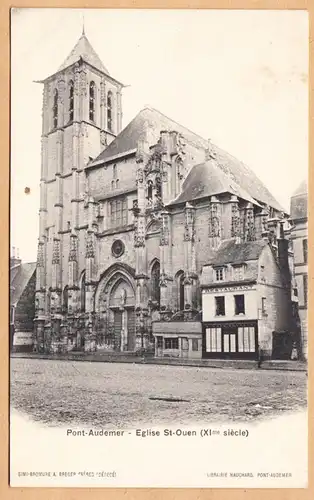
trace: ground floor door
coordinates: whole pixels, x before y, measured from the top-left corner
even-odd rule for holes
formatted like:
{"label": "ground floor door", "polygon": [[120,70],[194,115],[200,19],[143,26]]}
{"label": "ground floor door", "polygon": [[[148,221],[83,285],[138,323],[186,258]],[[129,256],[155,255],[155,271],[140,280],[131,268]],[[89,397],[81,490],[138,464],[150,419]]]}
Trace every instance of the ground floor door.
{"label": "ground floor door", "polygon": [[257,359],[258,353],[257,322],[236,322],[232,323],[209,323],[203,324],[203,358],[245,359]]}
{"label": "ground floor door", "polygon": [[136,346],[135,323],[135,312],[133,308],[131,309],[127,309],[127,350],[130,351],[134,351]]}
{"label": "ground floor door", "polygon": [[116,350],[120,350],[121,345],[121,341],[122,321],[122,312],[120,311],[114,311],[114,320],[113,324],[114,336],[114,346]]}

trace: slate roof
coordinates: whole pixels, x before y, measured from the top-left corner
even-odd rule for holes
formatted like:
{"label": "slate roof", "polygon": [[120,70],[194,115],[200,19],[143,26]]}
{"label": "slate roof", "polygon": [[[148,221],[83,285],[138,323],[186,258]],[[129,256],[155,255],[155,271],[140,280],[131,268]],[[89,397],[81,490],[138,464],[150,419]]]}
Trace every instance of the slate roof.
{"label": "slate roof", "polygon": [[240,264],[245,262],[254,260],[258,260],[259,257],[262,251],[268,244],[268,242],[264,240],[259,240],[250,242],[246,242],[237,244],[234,239],[222,242],[213,256],[207,263],[206,265],[215,265]]}
{"label": "slate roof", "polygon": [[182,185],[182,191],[179,195],[170,205],[177,204],[201,198],[220,194],[221,193],[231,193],[241,198],[255,204],[257,202],[241,187],[237,183],[212,161],[207,161],[207,162],[193,166],[191,170]]}
{"label": "slate roof", "polygon": [[304,219],[308,217],[308,185],[307,180],[304,180],[298,187],[291,197],[290,206],[290,215],[292,220]]}
{"label": "slate roof", "polygon": [[[87,168],[95,166],[107,161],[112,157],[124,153],[129,152],[136,149],[138,140],[144,135],[145,131],[149,132],[148,136],[150,145],[156,144],[159,138],[161,130],[178,131],[188,143],[192,144],[199,149],[206,150],[208,146],[208,141],[181,125],[172,120],[160,112],[152,108],[147,107],[138,113],[135,117],[121,132],[113,141],[95,160],[88,164]],[[216,156],[216,160],[219,168],[226,174],[239,186],[253,198],[260,202],[264,203],[280,211],[285,212],[269,191],[250,168],[232,156],[216,146],[212,144],[212,149]]]}
{"label": "slate roof", "polygon": [[98,69],[102,72],[110,76],[110,74],[91,45],[88,39],[84,32],[68,56],[58,70],[61,71],[78,61],[81,58],[86,62]]}
{"label": "slate roof", "polygon": [[11,291],[10,304],[15,305],[17,304],[29,281],[33,275],[36,269],[36,262],[27,263],[21,264],[18,268],[18,272],[16,272],[16,267],[12,276],[10,272],[10,287]]}

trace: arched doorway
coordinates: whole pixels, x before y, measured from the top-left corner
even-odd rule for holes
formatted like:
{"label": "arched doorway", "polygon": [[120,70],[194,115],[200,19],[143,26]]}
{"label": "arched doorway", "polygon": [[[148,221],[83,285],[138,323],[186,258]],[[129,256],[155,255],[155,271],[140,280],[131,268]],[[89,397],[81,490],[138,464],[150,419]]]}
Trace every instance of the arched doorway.
{"label": "arched doorway", "polygon": [[95,296],[95,308],[99,331],[100,335],[98,335],[105,348],[120,351],[134,351],[136,346],[135,309],[135,299],[134,270],[128,266],[124,266],[120,264],[111,267],[104,273],[99,283]]}

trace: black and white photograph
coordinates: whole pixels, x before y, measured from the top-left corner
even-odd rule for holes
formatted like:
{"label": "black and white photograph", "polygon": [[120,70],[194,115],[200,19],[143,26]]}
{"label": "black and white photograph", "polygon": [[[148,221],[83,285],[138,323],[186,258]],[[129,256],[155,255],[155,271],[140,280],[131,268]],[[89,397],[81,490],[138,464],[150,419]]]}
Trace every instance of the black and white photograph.
{"label": "black and white photograph", "polygon": [[22,487],[108,487],[307,488],[308,276],[308,15],[306,11],[188,10],[13,8],[11,14],[10,329],[10,485]]}

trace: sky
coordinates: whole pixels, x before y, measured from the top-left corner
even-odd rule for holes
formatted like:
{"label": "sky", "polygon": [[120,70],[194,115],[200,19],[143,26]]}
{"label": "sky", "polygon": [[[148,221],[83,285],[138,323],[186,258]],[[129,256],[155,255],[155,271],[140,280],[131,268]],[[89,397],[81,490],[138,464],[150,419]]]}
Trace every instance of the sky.
{"label": "sky", "polygon": [[[83,20],[87,37],[112,76],[127,85],[123,92],[123,127],[127,125],[137,113],[147,105],[153,107],[212,142],[245,163],[254,171],[284,208],[289,211],[289,197],[307,175],[308,165],[308,17],[305,11],[159,10],[61,9],[43,9],[13,9],[11,20],[11,245],[19,249],[19,254],[23,261],[35,261],[37,252],[42,108],[42,85],[33,82],[56,72],[81,35]],[[25,187],[31,188],[27,195]]]}

